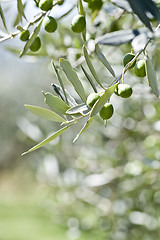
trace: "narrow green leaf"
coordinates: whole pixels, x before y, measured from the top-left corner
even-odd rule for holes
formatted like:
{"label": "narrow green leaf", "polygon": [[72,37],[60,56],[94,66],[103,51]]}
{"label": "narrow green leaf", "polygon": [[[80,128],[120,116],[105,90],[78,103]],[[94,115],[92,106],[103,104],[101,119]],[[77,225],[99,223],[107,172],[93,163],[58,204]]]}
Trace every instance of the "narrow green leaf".
{"label": "narrow green leaf", "polygon": [[128,0],[129,3],[133,11],[146,26],[147,27],[152,31],[153,31],[151,26],[150,21],[146,14],[146,12],[149,10],[146,8],[147,4],[146,6],[145,2],[137,0]]}
{"label": "narrow green leaf", "polygon": [[87,122],[85,124],[81,130],[77,135],[73,141],[73,143],[75,143],[83,132],[87,130],[91,124],[93,120],[93,118],[89,118]]}
{"label": "narrow green leaf", "polygon": [[111,0],[112,3],[118,7],[128,12],[132,12],[132,10],[129,4],[126,0],[120,0],[122,1],[116,0]]}
{"label": "narrow green leaf", "polygon": [[20,16],[20,18],[24,17],[27,21],[27,19],[24,12],[24,7],[21,0],[17,0],[17,4],[18,12]]}
{"label": "narrow green leaf", "polygon": [[78,0],[79,10],[79,14],[81,15],[85,15],[85,13],[82,2],[81,0]]}
{"label": "narrow green leaf", "polygon": [[45,103],[55,112],[59,114],[60,114],[64,115],[69,108],[70,108],[63,100],[56,96],[55,96],[52,94],[48,92],[47,93],[41,92],[44,94],[45,98]]}
{"label": "narrow green leaf", "polygon": [[0,6],[0,14],[4,27],[8,33],[7,25],[6,24],[5,17],[3,13],[3,11],[1,5]]}
{"label": "narrow green leaf", "polygon": [[60,65],[65,73],[68,79],[72,84],[75,90],[81,98],[83,102],[86,102],[86,97],[84,89],[82,84],[78,77],[77,73],[76,72],[72,67],[69,61],[65,60],[67,59],[60,58],[59,63],[60,61]]}
{"label": "narrow green leaf", "polygon": [[74,124],[69,124],[71,125],[68,125],[63,128],[62,128],[47,138],[32,148],[22,154],[23,155],[24,155],[40,148],[44,146],[49,143],[62,134],[71,126]]}
{"label": "narrow green leaf", "polygon": [[91,110],[86,104],[82,103],[82,104],[77,105],[67,110],[66,113],[67,114],[73,115],[79,113],[83,115],[85,115]]}
{"label": "narrow green leaf", "polygon": [[95,85],[93,81],[87,72],[83,67],[81,64],[81,67],[85,75],[92,87],[95,93],[96,92],[97,93],[98,92]]}
{"label": "narrow green leaf", "polygon": [[23,30],[24,32],[24,28],[22,26],[18,25],[17,24],[16,29],[22,32]]}
{"label": "narrow green leaf", "polygon": [[145,28],[141,28],[137,29],[131,29],[115,31],[110,33],[108,33],[99,37],[95,40],[95,43],[97,43],[101,45],[105,45],[118,46],[123,44],[126,43],[130,42],[135,38],[140,35],[146,35],[147,38],[153,38],[153,35],[150,30],[149,30]]}
{"label": "narrow green leaf", "polygon": [[[51,85],[54,89],[54,90],[58,96],[60,96],[63,101],[65,101],[65,96],[64,96],[62,88],[56,84],[51,84]],[[65,92],[68,102],[69,106],[73,107],[77,105],[77,103],[74,98],[70,95],[66,89],[65,88]]]}
{"label": "narrow green leaf", "polygon": [[90,116],[92,117],[98,113],[106,102],[109,100],[113,93],[115,89],[118,84],[117,82],[116,84],[115,84],[107,89],[101,96],[99,99],[94,105],[91,111]]}
{"label": "narrow green leaf", "polygon": [[113,76],[114,78],[115,76],[115,74],[113,69],[103,54],[99,46],[98,45],[97,43],[95,46],[95,52],[98,57],[100,60],[108,70]]}
{"label": "narrow green leaf", "polygon": [[68,101],[65,90],[62,79],[61,78],[57,69],[54,64],[53,59],[51,62],[53,69],[54,69],[57,76],[57,78],[59,82],[63,92],[63,94],[65,98],[66,103],[68,104]]}
{"label": "narrow green leaf", "polygon": [[26,43],[23,50],[20,55],[20,59],[24,54],[25,56],[25,54],[28,50],[32,43],[34,41],[38,34],[40,30],[43,19],[42,19],[38,25],[34,30],[29,39]]}
{"label": "narrow green leaf", "polygon": [[54,112],[47,109],[35,106],[29,105],[25,105],[26,108],[32,112],[32,113],[41,118],[43,118],[50,121],[59,122],[63,122],[66,120]]}
{"label": "narrow green leaf", "polygon": [[146,73],[149,85],[151,88],[154,94],[158,97],[159,97],[159,94],[158,83],[155,71],[152,63],[149,57],[147,56],[145,56],[145,61]]}
{"label": "narrow green leaf", "polygon": [[74,9],[75,9],[75,5],[73,5],[70,9],[59,17],[56,19],[59,20],[65,17]]}
{"label": "narrow green leaf", "polygon": [[93,76],[99,85],[104,89],[105,89],[102,85],[99,79],[95,70],[91,61],[87,50],[84,44],[83,49],[83,51],[85,59],[90,70]]}

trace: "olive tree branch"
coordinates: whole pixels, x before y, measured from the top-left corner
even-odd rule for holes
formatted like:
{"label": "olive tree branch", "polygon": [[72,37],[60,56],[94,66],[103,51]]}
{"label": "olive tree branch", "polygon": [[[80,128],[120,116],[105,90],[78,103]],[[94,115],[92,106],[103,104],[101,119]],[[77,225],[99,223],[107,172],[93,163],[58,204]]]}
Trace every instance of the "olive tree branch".
{"label": "olive tree branch", "polygon": [[[148,45],[152,39],[153,38],[149,38],[144,46],[135,56],[125,67],[123,70],[122,74],[116,78],[112,84],[111,85],[111,86],[119,82],[120,82],[120,81],[123,77],[124,75],[136,60],[140,55],[141,53],[145,51]],[[160,23],[155,30],[155,33],[160,27]]]}
{"label": "olive tree branch", "polygon": [[[33,25],[41,20],[46,14],[46,12],[40,12],[42,13],[38,13],[32,20],[28,22],[26,26],[22,27],[22,28],[26,30],[32,25]],[[17,36],[21,31],[19,30],[15,31],[17,32],[11,33],[5,37],[1,39],[0,38],[0,43],[9,39],[11,39]]]}

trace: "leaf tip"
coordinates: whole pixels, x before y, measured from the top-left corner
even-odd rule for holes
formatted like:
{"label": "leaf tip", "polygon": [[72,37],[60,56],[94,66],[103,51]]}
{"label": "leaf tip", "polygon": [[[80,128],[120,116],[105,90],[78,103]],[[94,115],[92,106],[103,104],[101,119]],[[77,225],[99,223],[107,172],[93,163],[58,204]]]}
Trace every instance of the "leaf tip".
{"label": "leaf tip", "polygon": [[27,151],[21,154],[21,156],[23,156],[27,154],[29,152]]}

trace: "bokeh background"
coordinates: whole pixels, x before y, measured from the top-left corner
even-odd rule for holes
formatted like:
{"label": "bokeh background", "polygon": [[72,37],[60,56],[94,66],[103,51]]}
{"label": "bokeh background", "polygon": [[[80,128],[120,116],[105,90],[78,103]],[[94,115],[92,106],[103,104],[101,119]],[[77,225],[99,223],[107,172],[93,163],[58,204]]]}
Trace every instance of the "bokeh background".
{"label": "bokeh background", "polygon": [[[74,145],[72,141],[83,124],[68,130],[65,134],[39,150],[22,157],[21,154],[59,128],[59,125],[37,118],[25,109],[24,103],[45,107],[42,91],[48,91],[53,93],[51,83],[58,83],[50,63],[52,58],[58,66],[58,58],[67,55],[73,66],[81,53],[81,38],[70,31],[70,20],[77,10],[73,10],[70,14],[59,23],[59,31],[49,36],[43,30],[40,35],[43,42],[42,48],[37,57],[29,53],[20,60],[17,54],[23,48],[23,43],[17,38],[1,43],[0,50],[0,69],[1,75],[0,100],[0,239],[5,240],[53,240],[71,239],[86,240],[110,239],[119,240],[145,240],[158,239],[160,232],[160,121],[160,113],[159,100],[151,92],[146,79],[138,79],[132,70],[126,74],[125,81],[133,87],[133,96],[129,99],[121,99],[115,95],[110,99],[115,109],[114,115],[105,128],[103,122],[98,115],[92,125],[80,138]],[[88,19],[90,37],[89,46],[92,47],[92,38],[99,35],[108,28],[116,16],[120,14],[119,9],[106,1],[105,10],[100,13],[94,24]],[[118,47],[104,46],[102,50],[118,75],[123,71],[122,60],[124,54],[131,49],[130,43]],[[102,82],[107,85],[112,81],[111,76],[94,55],[92,61]],[[5,10],[8,26],[12,31],[13,17],[16,12],[15,2],[6,2],[1,5]],[[152,58],[159,80],[159,43],[157,39],[157,45],[147,47]],[[127,15],[114,24],[111,31],[129,27],[133,16]],[[68,9],[72,8],[74,1],[66,1],[64,6],[58,6],[52,14],[58,18]],[[85,78],[81,69],[77,67],[79,74],[88,95],[92,90]],[[74,92],[62,72],[60,72],[68,91],[79,101],[78,97]],[[39,10],[32,7],[34,3],[30,1],[26,11],[28,18],[32,15],[31,7],[35,12]],[[84,62],[83,66],[87,69]]]}

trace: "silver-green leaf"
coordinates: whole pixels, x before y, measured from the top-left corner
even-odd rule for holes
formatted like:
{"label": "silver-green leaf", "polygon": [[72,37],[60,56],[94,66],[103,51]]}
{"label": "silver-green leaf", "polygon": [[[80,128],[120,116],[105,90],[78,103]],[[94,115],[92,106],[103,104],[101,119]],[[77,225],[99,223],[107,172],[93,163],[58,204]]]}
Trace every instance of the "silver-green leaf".
{"label": "silver-green leaf", "polygon": [[84,101],[82,102],[86,102],[86,97],[84,89],[82,84],[78,77],[77,73],[76,72],[72,67],[69,61],[65,59],[61,58],[60,57],[59,63],[60,61],[60,65],[65,73],[68,79],[72,84],[75,90],[81,98]]}
{"label": "silver-green leaf", "polygon": [[66,111],[66,114],[73,115],[79,113],[83,115],[85,115],[91,110],[86,104],[82,103],[82,104],[77,105],[73,107]]}
{"label": "silver-green leaf", "polygon": [[24,155],[31,152],[36,150],[44,146],[49,143],[62,134],[71,126],[74,124],[69,124],[71,125],[68,125],[63,128],[62,128],[47,138],[38,144],[36,145],[32,148],[22,154],[23,155]]}
{"label": "silver-green leaf", "polygon": [[158,83],[155,71],[152,63],[149,57],[147,56],[145,56],[145,61],[146,73],[149,85],[151,88],[154,94],[158,97],[159,97],[159,94]]}
{"label": "silver-green leaf", "polygon": [[[51,85],[58,96],[60,96],[60,97],[64,102],[65,100],[65,96],[64,96],[62,88],[58,85],[53,83],[52,85],[51,83]],[[65,92],[68,102],[69,106],[71,106],[72,107],[77,105],[77,103],[74,98],[70,95],[66,89],[65,88]]]}
{"label": "silver-green leaf", "polygon": [[114,77],[115,77],[115,73],[113,69],[102,52],[99,46],[98,45],[97,43],[95,46],[95,52],[98,57],[100,60],[108,70],[113,76]]}
{"label": "silver-green leaf", "polygon": [[68,101],[64,86],[63,82],[56,67],[54,64],[53,60],[52,59],[51,63],[54,70],[56,74],[58,80],[62,89],[64,97],[65,97],[65,101],[68,105]]}
{"label": "silver-green leaf", "polygon": [[100,79],[99,79],[95,70],[92,63],[87,50],[84,44],[83,49],[83,51],[85,59],[89,69],[90,69],[90,71],[97,82],[100,86],[104,89],[103,85],[101,83]]}
{"label": "silver-green leaf", "polygon": [[80,131],[77,135],[73,141],[73,143],[75,143],[83,132],[87,130],[91,124],[93,120],[93,118],[89,118],[88,120]]}
{"label": "silver-green leaf", "polygon": [[17,0],[17,4],[18,12],[21,20],[22,16],[23,17],[27,20],[24,12],[24,7],[21,0]]}
{"label": "silver-green leaf", "polygon": [[47,109],[35,106],[29,105],[25,105],[25,107],[29,110],[35,115],[39,117],[50,121],[57,122],[64,122],[65,120],[65,119],[54,112]]}
{"label": "silver-green leaf", "polygon": [[41,92],[44,94],[45,98],[45,103],[55,112],[59,114],[60,114],[64,115],[66,111],[71,107],[67,105],[63,100],[56,96],[55,96],[52,94],[48,92],[47,93]]}
{"label": "silver-green leaf", "polygon": [[8,32],[7,25],[6,24],[5,17],[3,13],[3,11],[1,5],[0,6],[0,15],[4,26],[7,32]]}

